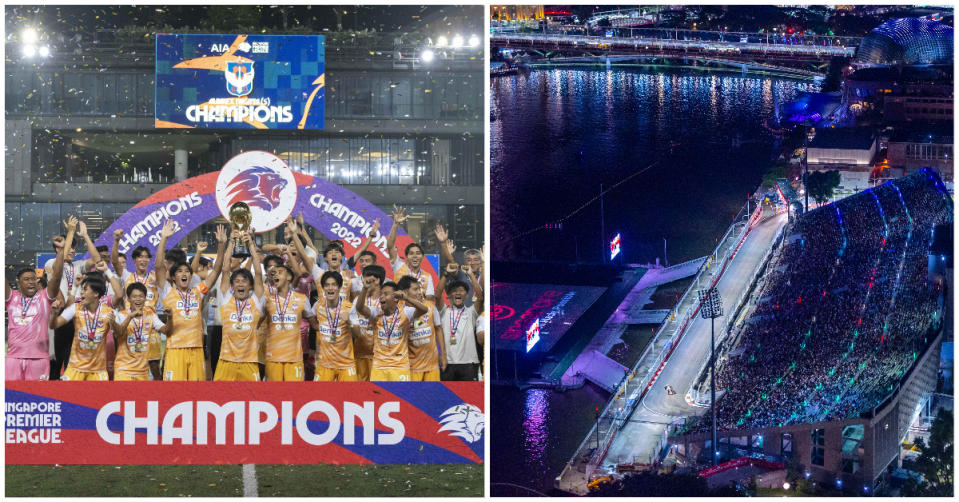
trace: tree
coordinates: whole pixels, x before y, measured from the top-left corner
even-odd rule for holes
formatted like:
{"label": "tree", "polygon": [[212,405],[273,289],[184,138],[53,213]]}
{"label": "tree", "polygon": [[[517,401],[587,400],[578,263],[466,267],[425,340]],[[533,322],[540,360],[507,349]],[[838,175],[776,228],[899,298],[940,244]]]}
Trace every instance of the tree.
{"label": "tree", "polygon": [[820,204],[824,203],[832,198],[834,189],[838,186],[841,180],[840,174],[838,170],[831,170],[829,171],[818,171],[810,173],[807,182],[809,194]]}
{"label": "tree", "polygon": [[916,446],[921,452],[915,463],[917,470],[922,476],[922,480],[918,482],[910,477],[909,481],[903,487],[902,494],[908,496],[922,496],[953,497],[953,413],[945,408],[940,408],[931,426],[928,446],[922,438],[916,439]]}

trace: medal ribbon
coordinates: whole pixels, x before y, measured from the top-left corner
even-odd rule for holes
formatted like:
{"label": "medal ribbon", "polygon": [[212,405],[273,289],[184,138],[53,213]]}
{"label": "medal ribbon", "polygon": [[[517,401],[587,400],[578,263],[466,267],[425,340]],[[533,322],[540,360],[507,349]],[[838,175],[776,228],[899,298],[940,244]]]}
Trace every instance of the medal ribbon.
{"label": "medal ribbon", "polygon": [[[144,318],[145,317],[141,316],[138,325],[136,317],[133,317],[132,322],[136,341],[136,345],[140,345],[141,343],[145,343],[146,340],[143,340],[142,337],[144,322]],[[131,311],[130,316],[134,315]]]}
{"label": "medal ribbon", "polygon": [[90,329],[91,324],[88,310],[85,308],[82,309],[84,314],[85,324],[86,322],[87,340],[88,342],[92,342],[94,339],[95,333],[99,319],[100,311],[102,304],[98,302],[96,311],[94,315],[93,326],[93,330]]}
{"label": "medal ribbon", "polygon": [[21,300],[20,298],[22,309],[21,318],[21,322],[24,322],[26,318],[29,309],[32,305],[36,299],[38,293],[36,293],[26,301],[25,297],[21,294]]}
{"label": "medal ribbon", "polygon": [[400,307],[398,305],[396,310],[392,317],[393,317],[392,321],[389,324],[389,328],[387,331],[386,314],[384,313],[383,317],[384,325],[384,329],[386,332],[388,341],[391,340],[392,333],[395,329],[397,322],[399,318]]}
{"label": "medal ribbon", "polygon": [[455,341],[455,336],[463,314],[467,308],[464,306],[458,312],[454,320],[452,308],[450,311],[451,341]]}
{"label": "medal ribbon", "polygon": [[66,276],[68,284],[68,294],[72,292],[73,285],[75,273],[72,262],[68,263],[65,263],[63,271]]}
{"label": "medal ribbon", "polygon": [[243,313],[248,305],[249,301],[249,298],[243,301],[242,306],[234,296],[234,300],[237,313],[237,323],[242,323],[243,321],[242,319]]}
{"label": "medal ribbon", "polygon": [[274,292],[274,299],[277,312],[280,318],[280,323],[285,323],[285,315],[292,297],[293,290],[292,286],[288,286],[288,293],[282,310],[280,310],[280,306],[278,294],[278,288]]}
{"label": "medal ribbon", "polygon": [[181,293],[179,289],[175,289],[181,299],[183,306],[184,312],[184,316],[187,317],[190,315],[190,300],[192,300],[192,290],[188,291],[185,296]]}
{"label": "medal ribbon", "polygon": [[335,308],[335,318],[331,316],[330,310],[327,303],[326,307],[327,318],[330,328],[331,332],[330,336],[332,341],[336,341],[337,329],[341,311],[340,309],[342,301],[342,297],[338,297],[337,304]]}

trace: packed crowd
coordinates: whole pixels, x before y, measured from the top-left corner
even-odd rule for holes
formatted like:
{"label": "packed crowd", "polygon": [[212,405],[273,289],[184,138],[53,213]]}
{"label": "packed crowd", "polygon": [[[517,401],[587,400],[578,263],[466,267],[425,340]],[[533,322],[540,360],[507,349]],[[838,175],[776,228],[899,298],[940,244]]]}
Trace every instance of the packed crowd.
{"label": "packed crowd", "polygon": [[925,170],[850,197],[802,216],[788,232],[787,242],[770,265],[753,314],[726,359],[717,370],[717,389],[724,391],[716,403],[720,429],[754,428],[855,417],[883,402],[931,340],[927,335],[937,313],[938,286],[927,284],[928,251],[935,226],[951,221],[952,202],[936,176]]}
{"label": "packed crowd", "polygon": [[[280,242],[258,246],[254,234],[220,226],[216,230],[216,259],[203,257],[208,244],[200,240],[189,260],[187,250],[167,244],[176,227],[171,219],[162,225],[156,258],[142,245],[124,256],[117,251],[124,231],[115,231],[112,246],[95,247],[83,222],[72,216],[65,222],[66,234],[52,237],[56,258],[49,261],[40,275],[32,266],[17,270],[15,290],[6,284],[7,341],[6,380],[49,380],[399,381],[478,380],[485,332],[484,251],[472,249],[464,251],[462,265],[453,258],[457,248],[442,225],[434,227],[442,263],[437,282],[424,266],[426,250],[415,242],[400,250],[396,246],[396,230],[407,218],[403,208],[395,208],[386,242],[390,264],[380,263],[368,245],[379,236],[378,220],[354,255],[348,257],[343,242],[334,240],[321,249],[313,242],[301,217],[286,221]],[[91,257],[75,261],[74,241],[82,238]]]}

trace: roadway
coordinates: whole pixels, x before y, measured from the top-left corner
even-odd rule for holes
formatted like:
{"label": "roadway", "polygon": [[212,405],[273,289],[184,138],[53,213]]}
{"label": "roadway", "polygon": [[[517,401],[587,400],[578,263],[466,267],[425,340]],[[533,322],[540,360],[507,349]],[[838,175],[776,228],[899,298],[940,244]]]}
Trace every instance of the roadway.
{"label": "roadway", "polygon": [[[662,444],[665,425],[678,418],[708,413],[708,409],[691,406],[685,401],[685,394],[708,361],[710,346],[710,321],[696,316],[673,352],[658,378],[637,407],[627,423],[614,439],[604,460],[604,467],[613,468],[617,463],[629,462],[648,463],[653,460]],[[752,276],[780,228],[786,223],[786,214],[766,219],[750,231],[736,255],[731,260],[716,286],[722,296],[725,315],[730,315],[734,303],[748,286],[745,280]],[[718,333],[726,318],[717,318],[716,323]],[[669,396],[664,388],[668,383],[676,393]]]}

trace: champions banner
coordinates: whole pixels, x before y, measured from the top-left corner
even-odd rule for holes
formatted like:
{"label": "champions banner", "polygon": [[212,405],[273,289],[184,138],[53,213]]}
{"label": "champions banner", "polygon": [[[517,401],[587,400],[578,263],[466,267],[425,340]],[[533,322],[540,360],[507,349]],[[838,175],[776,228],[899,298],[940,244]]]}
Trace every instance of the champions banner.
{"label": "champions banner", "polygon": [[322,35],[156,34],[156,89],[155,127],[160,128],[324,129],[325,43]]}
{"label": "champions banner", "polygon": [[[124,232],[117,251],[125,255],[138,246],[144,246],[156,257],[162,224],[167,218],[175,221],[175,233],[168,239],[167,247],[171,248],[196,228],[217,217],[228,215],[229,207],[236,202],[245,202],[251,209],[252,221],[251,225],[255,232],[262,232],[281,227],[289,216],[302,214],[305,222],[322,232],[330,240],[342,240],[348,257],[354,253],[371,230],[374,220],[380,219],[380,231],[368,249],[377,255],[377,262],[386,269],[388,277],[393,277],[386,242],[392,219],[374,205],[350,191],[326,180],[290,170],[283,160],[269,152],[249,151],[240,154],[228,161],[220,171],[197,176],[164,188],[129,210],[100,235],[95,244],[112,246],[113,232],[121,228]],[[412,240],[401,227],[397,231],[396,246],[400,254]],[[438,283],[438,277],[430,262],[423,260],[422,269],[433,276],[434,285]],[[127,266],[132,272],[133,260],[128,260]]]}
{"label": "champions banner", "polygon": [[5,451],[7,464],[385,464],[483,463],[484,457],[485,416],[483,382],[309,382],[112,382],[108,383],[7,381],[5,392]]}

